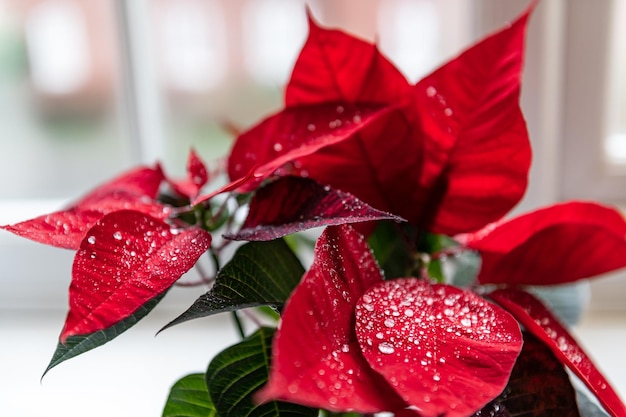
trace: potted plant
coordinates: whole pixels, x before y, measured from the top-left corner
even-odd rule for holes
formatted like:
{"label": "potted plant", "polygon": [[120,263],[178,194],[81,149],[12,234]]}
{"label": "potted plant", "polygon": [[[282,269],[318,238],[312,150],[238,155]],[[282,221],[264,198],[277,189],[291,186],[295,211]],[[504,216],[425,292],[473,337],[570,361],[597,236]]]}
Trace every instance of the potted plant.
{"label": "potted plant", "polygon": [[[269,319],[250,334],[241,329],[242,341],[212,358],[205,373],[189,375],[174,384],[163,416],[318,416],[358,416],[386,412],[398,416],[579,416],[577,397],[565,367],[578,377],[612,417],[626,417],[626,407],[557,317],[528,288],[574,282],[626,266],[626,222],[618,210],[591,202],[566,202],[512,218],[504,218],[525,193],[532,152],[519,102],[524,36],[532,6],[507,27],[481,41],[412,86],[374,45],[342,32],[323,28],[309,17],[310,32],[285,91],[285,108],[238,135],[227,161],[227,184],[205,192],[213,177],[199,155],[190,151],[187,179],[170,179],[158,165],[133,169],[100,186],[64,210],[2,228],[38,242],[75,250],[68,315],[48,369],[112,340],[150,312],[173,285],[205,255],[213,261],[215,276],[200,275],[211,288],[167,327],[213,314],[229,313],[239,321],[242,314]],[[307,230],[318,228],[311,264],[304,268],[299,257],[310,248]]]}

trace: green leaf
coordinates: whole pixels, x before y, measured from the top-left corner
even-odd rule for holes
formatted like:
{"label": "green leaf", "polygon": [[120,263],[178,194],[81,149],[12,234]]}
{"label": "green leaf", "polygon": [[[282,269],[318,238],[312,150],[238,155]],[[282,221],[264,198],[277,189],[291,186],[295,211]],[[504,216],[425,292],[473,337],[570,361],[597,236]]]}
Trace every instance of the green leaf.
{"label": "green leaf", "polygon": [[409,226],[388,221],[379,222],[375,231],[369,237],[368,242],[378,262],[384,273],[386,279],[410,276],[413,264],[411,254],[407,245],[408,238],[403,241],[401,231],[406,230]]}
{"label": "green leaf", "polygon": [[259,405],[255,404],[253,397],[255,392],[268,381],[269,363],[271,355],[271,346],[274,329],[266,328],[260,328],[259,330],[240,343],[230,347],[218,354],[209,365],[206,375],[206,382],[210,396],[220,417],[267,417],[271,416],[314,417],[318,416],[318,410],[286,402],[270,402]]}
{"label": "green leaf", "polygon": [[59,342],[51,360],[42,377],[50,370],[54,367],[67,360],[100,346],[112,340],[133,326],[153,309],[164,296],[165,292],[149,301],[139,308],[131,315],[108,328],[86,335],[79,335],[67,337],[65,345]]}
{"label": "green leaf", "polygon": [[240,247],[229,262],[219,271],[215,284],[207,293],[198,298],[188,310],[167,325],[163,329],[185,321],[224,312],[238,310],[244,308],[265,305],[270,305],[278,308],[282,306],[298,283],[304,273],[304,269],[294,253],[281,238],[273,241],[259,242],[250,242]]}
{"label": "green leaf", "polygon": [[216,417],[217,413],[209,395],[204,374],[197,373],[188,375],[177,381],[172,387],[163,412],[162,417]]}

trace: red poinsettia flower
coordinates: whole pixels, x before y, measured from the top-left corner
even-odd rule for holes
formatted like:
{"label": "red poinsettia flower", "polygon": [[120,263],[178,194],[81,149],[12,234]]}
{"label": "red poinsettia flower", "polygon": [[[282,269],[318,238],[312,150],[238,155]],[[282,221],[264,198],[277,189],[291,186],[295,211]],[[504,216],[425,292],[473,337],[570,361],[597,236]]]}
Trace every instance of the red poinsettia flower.
{"label": "red poinsettia flower", "polygon": [[272,365],[268,384],[258,393],[258,401],[280,399],[330,410],[369,413],[381,411],[413,411],[424,417],[440,416],[465,417],[480,409],[503,390],[522,345],[521,333],[517,322],[508,313],[471,292],[443,284],[432,284],[423,279],[407,278],[384,281],[373,256],[363,237],[350,227],[346,225],[326,228],[316,246],[314,263],[293,293],[283,311],[281,324],[274,339]]}
{"label": "red poinsettia flower", "polygon": [[[77,250],[74,260],[70,290],[70,309],[60,339],[64,344],[70,336],[88,335],[108,328],[130,317],[149,301],[162,294],[196,263],[200,255],[210,247],[211,234],[196,226],[173,221],[170,217],[174,214],[173,208],[157,200],[160,187],[167,180],[158,164],[155,168],[141,167],[131,170],[100,186],[66,209],[13,225],[1,226],[6,230],[41,243]],[[195,196],[208,179],[204,165],[193,151],[188,166],[189,179],[177,182],[169,181],[177,191],[188,197]]]}
{"label": "red poinsettia flower", "polygon": [[[524,35],[530,9],[508,27],[477,44],[414,85],[409,84],[399,71],[379,52],[376,46],[339,31],[323,29],[310,18],[310,34],[297,62],[286,91],[286,113],[303,106],[331,106],[335,117],[329,122],[319,123],[313,119],[299,127],[313,130],[341,126],[346,120],[361,121],[361,110],[354,112],[354,106],[392,106],[392,110],[352,132],[349,138],[326,145],[306,155],[291,155],[287,173],[308,176],[319,182],[352,194],[375,208],[396,214],[421,227],[434,232],[452,234],[476,230],[498,219],[517,203],[525,191],[531,154],[525,123],[519,107],[519,97]],[[229,159],[229,174],[232,180],[239,179],[257,164],[266,164],[307,139],[299,130],[292,130],[288,149],[275,140],[279,124],[268,120],[238,137]]]}

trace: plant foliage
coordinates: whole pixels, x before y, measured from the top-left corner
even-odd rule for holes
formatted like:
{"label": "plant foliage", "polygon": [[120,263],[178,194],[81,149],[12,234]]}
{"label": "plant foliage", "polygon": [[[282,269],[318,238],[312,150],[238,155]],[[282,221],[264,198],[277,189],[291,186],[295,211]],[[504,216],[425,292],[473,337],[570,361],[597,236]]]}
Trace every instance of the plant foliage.
{"label": "plant foliage", "polygon": [[[409,83],[395,66],[372,44],[335,29],[324,28],[309,14],[309,33],[286,87],[284,108],[237,135],[223,170],[210,170],[195,151],[190,151],[185,179],[169,178],[159,165],[135,168],[98,187],[63,210],[2,228],[25,238],[76,251],[69,294],[69,311],[48,369],[110,341],[142,319],[194,265],[206,292],[166,328],[188,320],[227,312],[255,317],[271,308],[278,322],[257,329],[214,357],[205,372],[186,376],[173,385],[163,416],[354,416],[388,412],[398,417],[553,415],[578,416],[576,397],[565,367],[584,383],[611,417],[626,417],[626,407],[586,353],[552,312],[526,290],[529,285],[554,285],[588,279],[626,266],[626,221],[618,210],[592,202],[565,202],[512,218],[504,218],[525,193],[531,158],[530,142],[519,103],[526,27],[535,3],[509,25],[475,44],[415,84]],[[208,275],[197,263],[203,255],[213,264]],[[226,184],[207,193],[208,185],[227,176]]]}

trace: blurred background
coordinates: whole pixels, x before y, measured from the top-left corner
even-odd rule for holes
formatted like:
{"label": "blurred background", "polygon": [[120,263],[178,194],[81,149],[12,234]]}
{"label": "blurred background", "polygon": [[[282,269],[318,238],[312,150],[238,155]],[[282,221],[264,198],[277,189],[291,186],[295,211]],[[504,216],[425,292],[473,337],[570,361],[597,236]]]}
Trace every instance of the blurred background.
{"label": "blurred background", "polygon": [[[136,164],[162,161],[168,172],[183,176],[188,152],[192,145],[206,161],[217,160],[227,152],[233,139],[226,126],[246,127],[281,107],[283,87],[307,34],[305,5],[322,25],[338,27],[376,42],[413,83],[478,39],[505,24],[529,5],[527,0],[115,0],[0,0],[0,224],[12,223],[52,211],[89,190],[93,186]],[[65,315],[72,253],[45,247],[0,233],[0,397],[11,416],[93,415],[140,416],[159,415],[170,385],[186,372],[203,371],[213,353],[237,338],[225,320],[202,320],[152,337],[159,328],[189,305],[199,293],[175,289],[146,321],[108,345],[59,366],[39,384],[39,378],[52,355]],[[529,190],[517,213],[561,200],[592,199],[626,208],[626,0],[543,0],[532,17],[528,35],[522,102],[535,152]],[[617,274],[592,282],[590,294],[575,292],[588,307],[576,331],[623,396],[626,392],[626,360],[616,355],[617,338],[626,344],[626,277]]]}

